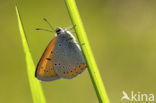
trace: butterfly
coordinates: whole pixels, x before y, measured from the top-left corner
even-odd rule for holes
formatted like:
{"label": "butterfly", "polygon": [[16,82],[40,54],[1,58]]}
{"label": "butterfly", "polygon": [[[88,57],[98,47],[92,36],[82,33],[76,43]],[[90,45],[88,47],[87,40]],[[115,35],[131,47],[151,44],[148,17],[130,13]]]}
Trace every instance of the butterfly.
{"label": "butterfly", "polygon": [[[86,63],[84,57],[78,43],[76,42],[75,38],[69,30],[73,28],[74,27],[69,27],[64,29],[60,27],[56,27],[58,28],[55,31],[56,35],[50,42],[44,52],[39,62],[38,63],[36,70],[35,75],[36,78],[42,81],[51,81],[56,80],[61,78],[68,79],[75,77],[87,69]],[[45,19],[45,21],[49,22]]]}

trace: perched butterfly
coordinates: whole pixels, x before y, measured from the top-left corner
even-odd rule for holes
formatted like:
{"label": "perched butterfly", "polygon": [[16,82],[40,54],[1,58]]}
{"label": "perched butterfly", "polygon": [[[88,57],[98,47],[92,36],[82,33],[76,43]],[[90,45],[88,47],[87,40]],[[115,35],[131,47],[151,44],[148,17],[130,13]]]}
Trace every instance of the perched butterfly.
{"label": "perched butterfly", "polygon": [[[76,41],[74,37],[70,31],[68,31],[74,27],[69,27],[64,29],[59,27],[55,30],[56,34],[56,37],[53,38],[53,40],[51,40],[43,54],[38,64],[36,69],[35,76],[36,78],[42,81],[52,81],[60,78],[69,79],[73,78],[74,77],[83,72],[86,68],[86,63],[80,48],[78,43],[76,43]],[[50,26],[51,26],[47,20],[45,19],[43,20],[47,21]]]}

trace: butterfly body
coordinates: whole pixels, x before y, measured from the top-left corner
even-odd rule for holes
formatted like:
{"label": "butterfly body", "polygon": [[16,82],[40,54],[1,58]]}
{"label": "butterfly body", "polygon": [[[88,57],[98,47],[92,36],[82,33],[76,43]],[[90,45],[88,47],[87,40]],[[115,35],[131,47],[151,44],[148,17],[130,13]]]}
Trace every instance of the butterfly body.
{"label": "butterfly body", "polygon": [[83,55],[79,46],[78,43],[77,44],[73,35],[72,35],[70,31],[63,29],[59,27],[56,30],[56,32],[57,36],[50,42],[40,60],[37,66],[36,72],[35,75],[39,80],[46,81],[50,81],[55,80],[61,78],[70,79],[76,76],[81,73],[86,69],[86,64]]}

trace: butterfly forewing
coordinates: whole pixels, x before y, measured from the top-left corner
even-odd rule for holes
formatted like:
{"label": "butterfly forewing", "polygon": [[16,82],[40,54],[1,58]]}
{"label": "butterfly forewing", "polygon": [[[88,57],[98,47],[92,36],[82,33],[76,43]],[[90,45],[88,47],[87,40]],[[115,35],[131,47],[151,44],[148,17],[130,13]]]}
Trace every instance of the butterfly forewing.
{"label": "butterfly forewing", "polygon": [[37,66],[36,70],[35,75],[39,80],[46,81],[50,81],[54,80],[59,79],[59,77],[56,73],[54,69],[53,61],[52,57],[53,59],[53,53],[54,49],[57,39],[57,37],[56,37],[51,41],[50,42],[47,47],[42,56]]}

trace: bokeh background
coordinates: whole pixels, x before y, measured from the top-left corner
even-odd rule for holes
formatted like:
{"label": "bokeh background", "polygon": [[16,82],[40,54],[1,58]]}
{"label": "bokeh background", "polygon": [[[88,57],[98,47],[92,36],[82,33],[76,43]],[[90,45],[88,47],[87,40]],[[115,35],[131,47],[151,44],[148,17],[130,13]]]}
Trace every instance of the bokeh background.
{"label": "bokeh background", "polygon": [[[87,34],[89,40],[100,72],[111,103],[120,103],[123,90],[130,94],[130,91],[145,93],[152,93],[156,95],[156,21],[156,0],[76,0]],[[0,103],[33,103],[29,86],[28,81],[24,54],[20,37],[13,0],[0,0],[0,58],[1,56],[0,63]],[[49,28],[47,24],[41,19],[45,17],[48,19],[53,26],[67,27],[72,25],[65,5],[64,0],[19,0],[21,15],[28,39],[35,64],[36,65],[48,43],[55,35],[48,32],[34,30],[38,27]],[[71,80],[63,80],[63,79],[51,82],[42,82],[42,84],[47,103],[98,103],[98,101],[87,70],[79,76]]]}

